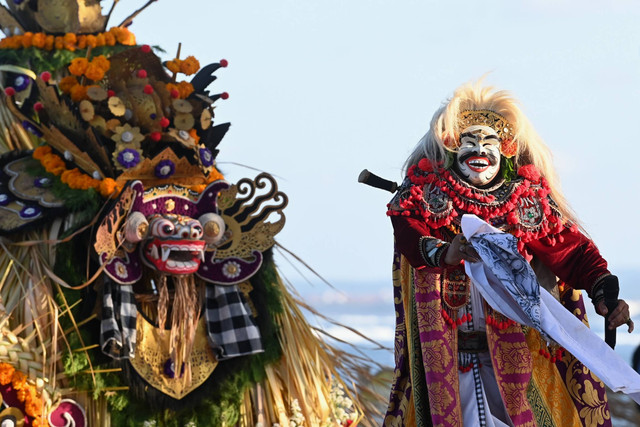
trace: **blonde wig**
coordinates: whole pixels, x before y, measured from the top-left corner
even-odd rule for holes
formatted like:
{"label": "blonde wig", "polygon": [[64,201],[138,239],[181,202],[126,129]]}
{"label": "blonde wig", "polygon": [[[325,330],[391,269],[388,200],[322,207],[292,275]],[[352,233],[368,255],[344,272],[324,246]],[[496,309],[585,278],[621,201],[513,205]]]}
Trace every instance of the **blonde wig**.
{"label": "blonde wig", "polygon": [[577,222],[576,216],[569,206],[561,192],[559,182],[552,163],[552,156],[550,150],[536,132],[519,107],[517,101],[508,91],[496,90],[490,86],[482,86],[482,80],[477,82],[464,84],[455,91],[452,97],[437,110],[432,119],[429,130],[419,142],[405,163],[404,172],[423,158],[428,158],[432,163],[442,164],[446,163],[448,152],[455,152],[456,148],[450,148],[445,145],[445,141],[458,141],[460,133],[465,129],[459,129],[459,117],[461,112],[469,110],[490,110],[504,117],[513,126],[513,139],[517,147],[516,155],[512,159],[516,170],[522,165],[533,164],[547,180],[551,188],[551,195],[557,204],[564,217],[570,221]]}

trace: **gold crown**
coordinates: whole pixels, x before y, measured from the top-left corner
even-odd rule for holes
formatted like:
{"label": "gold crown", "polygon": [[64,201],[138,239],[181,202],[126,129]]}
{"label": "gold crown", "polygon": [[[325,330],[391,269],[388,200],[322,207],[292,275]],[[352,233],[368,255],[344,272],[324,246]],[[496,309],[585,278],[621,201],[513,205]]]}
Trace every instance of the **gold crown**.
{"label": "gold crown", "polygon": [[490,110],[468,110],[460,112],[458,123],[459,129],[462,130],[471,126],[476,125],[488,126],[495,130],[502,141],[510,140],[514,138],[514,133],[513,126],[502,116]]}

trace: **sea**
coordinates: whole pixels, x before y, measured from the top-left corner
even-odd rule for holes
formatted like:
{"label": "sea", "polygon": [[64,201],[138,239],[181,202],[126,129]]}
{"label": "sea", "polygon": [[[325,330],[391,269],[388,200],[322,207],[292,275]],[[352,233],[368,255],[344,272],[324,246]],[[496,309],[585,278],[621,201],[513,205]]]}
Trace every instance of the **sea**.
{"label": "sea", "polygon": [[[312,324],[322,329],[328,334],[337,338],[336,345],[348,351],[351,346],[371,359],[378,365],[393,367],[393,353],[395,317],[391,279],[366,282],[338,282],[306,284],[298,290],[302,299],[322,316],[307,312],[307,317]],[[637,327],[633,333],[627,333],[627,327],[623,325],[618,330],[615,352],[630,365],[633,353],[640,345],[640,287],[635,284],[640,283],[640,270],[629,269],[617,272],[621,286],[620,296],[629,304],[632,317]],[[584,295],[591,329],[604,339],[604,319],[596,313],[586,293]]]}

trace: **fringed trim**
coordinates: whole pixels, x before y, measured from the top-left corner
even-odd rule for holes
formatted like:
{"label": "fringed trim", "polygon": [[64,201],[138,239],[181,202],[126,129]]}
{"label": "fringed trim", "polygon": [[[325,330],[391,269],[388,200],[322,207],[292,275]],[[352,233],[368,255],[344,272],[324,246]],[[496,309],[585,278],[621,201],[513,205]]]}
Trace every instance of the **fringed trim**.
{"label": "fringed trim", "polygon": [[469,372],[470,371],[475,367],[477,366],[478,369],[482,368],[482,363],[478,362],[479,363],[475,364],[472,362],[471,361],[468,365],[460,366],[458,368],[459,371],[463,373]]}
{"label": "fringed trim", "polygon": [[510,319],[498,312],[491,309],[487,315],[485,320],[486,324],[494,327],[498,329],[503,330],[508,328],[518,323]]}
{"label": "fringed trim", "polygon": [[556,344],[550,346],[545,342],[543,342],[539,350],[539,354],[548,359],[549,359],[550,363],[555,364],[557,361],[561,360],[566,350],[562,347]]}
{"label": "fringed trim", "polygon": [[443,318],[447,324],[451,329],[455,329],[459,326],[468,321],[472,321],[472,317],[471,313],[467,313],[458,318],[457,311],[450,314],[447,309],[443,308],[442,307],[441,312]]}

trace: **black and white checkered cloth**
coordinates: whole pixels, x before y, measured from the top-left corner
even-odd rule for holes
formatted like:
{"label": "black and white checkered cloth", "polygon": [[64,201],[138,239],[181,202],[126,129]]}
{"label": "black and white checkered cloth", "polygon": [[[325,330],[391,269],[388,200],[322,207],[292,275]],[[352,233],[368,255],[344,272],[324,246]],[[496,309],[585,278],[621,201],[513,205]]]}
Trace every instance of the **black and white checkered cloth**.
{"label": "black and white checkered cloth", "polygon": [[104,353],[116,359],[124,359],[133,358],[135,354],[136,334],[136,325],[137,309],[133,289],[131,285],[123,285],[117,284],[107,277],[105,277],[103,291],[103,302],[100,340],[102,349]]}
{"label": "black and white checkered cloth", "polygon": [[205,317],[207,325],[209,342],[216,353],[218,360],[224,360],[239,356],[257,353],[264,351],[261,342],[259,328],[255,325],[250,309],[246,303],[237,285],[226,286],[214,285],[206,285],[206,296]]}

